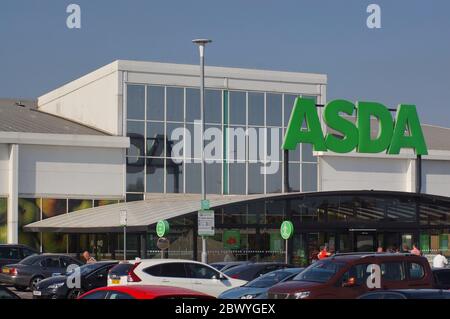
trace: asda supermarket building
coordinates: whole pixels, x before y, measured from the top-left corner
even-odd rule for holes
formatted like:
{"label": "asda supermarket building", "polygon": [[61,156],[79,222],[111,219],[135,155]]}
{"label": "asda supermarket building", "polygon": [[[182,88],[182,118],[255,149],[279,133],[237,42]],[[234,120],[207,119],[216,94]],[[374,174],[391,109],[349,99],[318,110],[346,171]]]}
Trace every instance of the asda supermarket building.
{"label": "asda supermarket building", "polygon": [[[129,61],[116,61],[38,98],[36,105],[2,101],[0,105],[0,242],[27,244],[47,252],[66,252],[74,254],[89,250],[101,258],[123,258],[123,229],[120,222],[121,211],[128,212],[127,258],[157,256],[155,225],[160,219],[169,221],[170,257],[200,259],[201,239],[198,235],[197,222],[201,191],[199,79],[198,66]],[[442,250],[449,256],[450,211],[450,129],[421,124],[428,153],[419,157],[410,149],[403,149],[400,154],[314,151],[310,143],[299,144],[295,150],[283,151],[282,145],[296,97],[314,100],[320,116],[326,103],[327,79],[326,75],[230,68],[208,67],[206,71],[205,117],[206,189],[211,208],[215,213],[215,235],[207,239],[209,262],[232,258],[240,260],[283,260],[284,243],[279,234],[280,225],[285,220],[293,221],[295,233],[288,246],[291,260],[299,264],[307,264],[320,246],[327,244],[334,251],[371,251],[380,246],[391,248],[417,243],[426,254]],[[319,116],[324,132],[328,129]]]}

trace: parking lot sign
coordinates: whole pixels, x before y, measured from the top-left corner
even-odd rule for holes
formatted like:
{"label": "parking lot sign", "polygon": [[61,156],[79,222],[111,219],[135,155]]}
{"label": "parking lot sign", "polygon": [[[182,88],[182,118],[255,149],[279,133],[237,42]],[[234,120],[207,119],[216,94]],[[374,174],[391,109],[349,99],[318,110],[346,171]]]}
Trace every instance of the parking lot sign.
{"label": "parking lot sign", "polygon": [[214,211],[212,210],[200,210],[198,213],[198,235],[201,236],[214,236],[215,234],[215,228]]}

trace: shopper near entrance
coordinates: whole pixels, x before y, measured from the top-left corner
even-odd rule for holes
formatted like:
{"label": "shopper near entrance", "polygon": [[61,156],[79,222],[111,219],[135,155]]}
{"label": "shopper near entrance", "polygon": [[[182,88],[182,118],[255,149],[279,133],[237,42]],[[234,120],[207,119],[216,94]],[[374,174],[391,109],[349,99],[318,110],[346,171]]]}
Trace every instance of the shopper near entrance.
{"label": "shopper near entrance", "polygon": [[328,251],[328,247],[326,245],[324,246],[323,246],[319,254],[318,255],[318,259],[321,260],[322,260],[329,257],[332,254]]}
{"label": "shopper near entrance", "polygon": [[92,264],[97,262],[95,258],[91,256],[89,252],[87,251],[86,250],[83,254],[83,258],[86,260],[86,264]]}
{"label": "shopper near entrance", "polygon": [[433,258],[433,268],[444,268],[448,265],[448,261],[446,257],[445,257],[441,251]]}
{"label": "shopper near entrance", "polygon": [[413,244],[413,248],[410,252],[410,253],[415,255],[420,256],[422,255],[422,252],[418,249],[416,244]]}

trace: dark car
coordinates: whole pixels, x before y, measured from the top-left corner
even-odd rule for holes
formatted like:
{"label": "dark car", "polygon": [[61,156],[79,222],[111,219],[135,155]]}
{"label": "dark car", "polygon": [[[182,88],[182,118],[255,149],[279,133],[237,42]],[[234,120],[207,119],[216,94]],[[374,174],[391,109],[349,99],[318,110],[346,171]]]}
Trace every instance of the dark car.
{"label": "dark car", "polygon": [[23,245],[16,245],[0,244],[0,268],[8,264],[17,263],[23,259],[32,255],[39,254],[36,250]]}
{"label": "dark car", "polygon": [[405,290],[389,290],[383,291],[385,290],[379,291],[369,292],[359,297],[358,299],[405,299],[403,300],[410,299],[450,299],[450,291],[441,290],[437,289],[407,289]]}
{"label": "dark car", "polygon": [[434,279],[434,288],[439,289],[443,289],[450,290],[450,268],[433,268],[432,271]]}
{"label": "dark car", "polygon": [[323,260],[317,261],[291,280],[291,281],[275,285],[269,291],[268,298],[273,299],[354,299],[376,288],[371,280],[369,271],[376,269],[381,272],[379,278],[380,288],[384,290],[389,289],[421,289],[433,288],[433,279],[430,266],[426,258],[410,254],[357,253],[353,254],[337,254]]}
{"label": "dark car", "polygon": [[210,266],[211,266],[218,270],[222,272],[224,272],[230,269],[241,265],[248,264],[251,262],[245,261],[231,261],[229,262],[221,262],[211,263]]}
{"label": "dark car", "polygon": [[228,276],[232,278],[242,280],[251,281],[256,278],[267,273],[280,269],[287,268],[292,268],[295,266],[282,263],[269,262],[265,263],[254,263],[246,264],[234,267],[224,272]]}
{"label": "dark car", "polygon": [[67,272],[69,265],[74,265],[81,266],[81,262],[67,255],[51,254],[44,254],[40,255],[36,255],[30,256],[20,261],[19,263],[6,265],[2,267],[2,271],[0,275],[0,282],[10,285],[13,285],[18,291],[23,291],[29,288],[33,290],[40,281],[44,279],[55,275],[56,274],[64,274]]}
{"label": "dark car", "polygon": [[7,288],[3,286],[0,286],[0,300],[8,299],[20,299],[19,297]]}
{"label": "dark car", "polygon": [[[117,264],[117,261],[103,261],[95,263],[83,265],[78,269],[60,276],[57,276],[45,279],[38,283],[33,293],[33,297],[36,299],[75,299],[87,292],[94,289],[107,286],[108,271]],[[79,274],[79,287],[73,287],[76,283],[75,275]],[[72,287],[68,287],[70,283]]]}

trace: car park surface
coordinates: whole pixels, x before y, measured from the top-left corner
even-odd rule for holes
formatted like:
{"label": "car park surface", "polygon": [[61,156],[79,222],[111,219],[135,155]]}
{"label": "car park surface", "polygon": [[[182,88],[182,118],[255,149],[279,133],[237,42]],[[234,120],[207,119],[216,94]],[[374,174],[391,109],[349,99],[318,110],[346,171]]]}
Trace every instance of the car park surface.
{"label": "car park surface", "polygon": [[[118,261],[103,261],[95,263],[83,265],[77,270],[63,275],[45,279],[38,283],[33,293],[34,299],[75,299],[86,292],[98,288],[107,286],[107,280],[108,272],[113,266],[117,265]],[[79,273],[79,287],[69,288],[68,282],[75,283],[75,276]]]}
{"label": "car park surface", "polygon": [[[209,265],[194,261],[177,259],[151,259],[135,261],[132,267],[128,269],[127,277],[127,281],[126,285],[157,285],[186,288],[216,297],[221,293],[228,289],[244,285],[247,281],[232,278],[218,271]],[[115,272],[114,268],[112,268],[110,273]],[[119,265],[116,267],[123,267],[123,265]]]}
{"label": "car park surface", "polygon": [[433,280],[430,266],[426,258],[410,254],[358,253],[351,254],[337,254],[324,260],[317,261],[290,281],[273,286],[269,291],[268,295],[270,299],[354,299],[371,290],[366,284],[369,276],[367,270],[370,265],[379,265],[381,273],[380,277],[381,289],[433,288]]}
{"label": "car park surface", "polygon": [[91,291],[79,297],[79,299],[85,300],[92,299],[216,299],[211,296],[199,292],[184,288],[152,285],[136,285],[134,286],[116,286],[99,288]]}
{"label": "car park surface", "polygon": [[240,287],[233,288],[224,292],[218,296],[218,299],[267,299],[267,293],[270,288],[276,284],[287,281],[291,279],[305,269],[303,268],[286,268],[284,269],[276,270],[261,276],[255,279]]}
{"label": "car park surface", "polygon": [[30,256],[20,261],[19,263],[6,265],[2,267],[2,271],[0,275],[0,282],[13,286],[18,290],[24,290],[28,288],[33,290],[40,281],[55,275],[56,274],[63,274],[67,272],[67,268],[71,265],[75,265],[79,266],[83,263],[67,255],[53,254],[43,254],[41,255],[36,255]]}
{"label": "car park surface", "polygon": [[228,276],[232,278],[248,281],[250,281],[272,271],[285,268],[293,268],[294,266],[289,264],[272,262],[265,262],[261,263],[253,263],[245,264],[238,266],[232,268],[224,272]]}
{"label": "car park surface", "polygon": [[8,288],[3,286],[0,286],[0,300],[13,300],[20,299],[18,295],[13,292]]}

